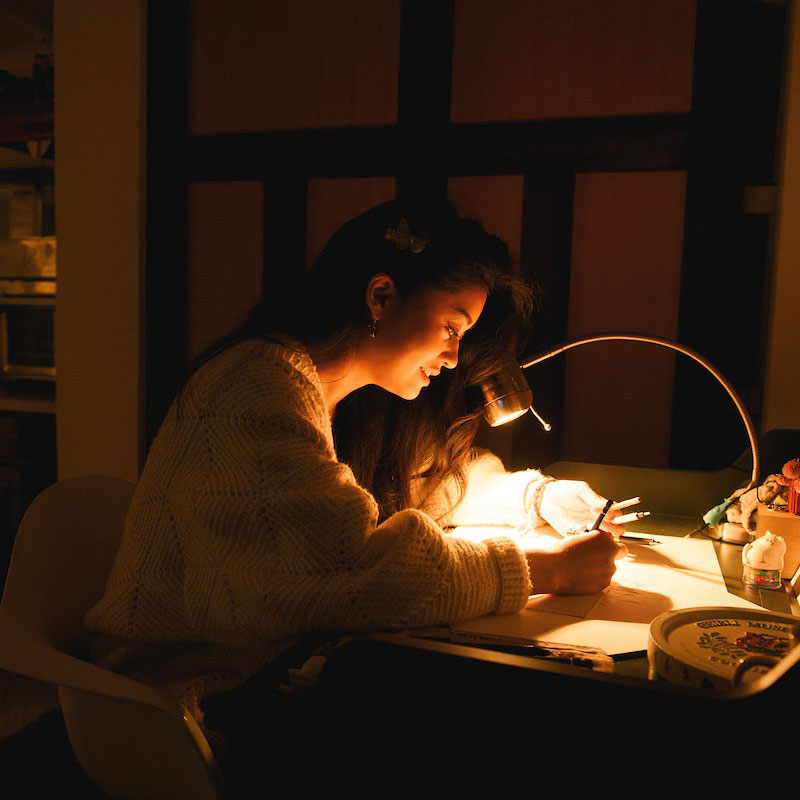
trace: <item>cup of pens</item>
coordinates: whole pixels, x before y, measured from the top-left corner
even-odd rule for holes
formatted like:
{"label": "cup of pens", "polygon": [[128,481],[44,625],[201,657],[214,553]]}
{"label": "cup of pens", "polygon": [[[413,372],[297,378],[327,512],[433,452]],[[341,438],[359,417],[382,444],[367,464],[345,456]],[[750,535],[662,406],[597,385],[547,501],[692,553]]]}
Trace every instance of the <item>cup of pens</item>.
{"label": "cup of pens", "polygon": [[[612,521],[616,524],[624,525],[644,518],[650,515],[651,511],[633,511],[613,518]],[[642,501],[640,497],[635,497],[614,503],[613,502],[608,506],[608,510],[621,510],[638,504]]]}

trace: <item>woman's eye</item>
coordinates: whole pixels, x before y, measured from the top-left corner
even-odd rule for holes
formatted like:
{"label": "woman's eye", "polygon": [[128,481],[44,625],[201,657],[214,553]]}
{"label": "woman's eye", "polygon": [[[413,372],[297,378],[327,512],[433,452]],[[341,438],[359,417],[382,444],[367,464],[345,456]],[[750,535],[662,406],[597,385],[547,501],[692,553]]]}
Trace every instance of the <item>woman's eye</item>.
{"label": "woman's eye", "polygon": [[452,338],[454,337],[460,339],[459,331],[452,326],[448,324],[449,325],[445,325],[445,329],[447,330],[450,337]]}

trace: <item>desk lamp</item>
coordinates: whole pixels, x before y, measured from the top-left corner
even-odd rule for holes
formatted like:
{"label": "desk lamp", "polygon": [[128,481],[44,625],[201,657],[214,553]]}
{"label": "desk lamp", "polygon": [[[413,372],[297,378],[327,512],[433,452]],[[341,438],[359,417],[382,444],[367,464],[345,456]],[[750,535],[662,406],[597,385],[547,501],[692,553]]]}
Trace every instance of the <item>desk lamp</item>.
{"label": "desk lamp", "polygon": [[[548,432],[553,427],[541,417],[532,405],[532,392],[523,374],[523,370],[576,347],[599,342],[620,340],[646,343],[661,346],[681,353],[691,358],[710,372],[726,391],[739,412],[748,436],[752,455],[752,475],[746,489],[750,489],[758,484],[760,465],[759,451],[754,425],[744,404],[735,389],[719,370],[698,353],[685,345],[667,339],[636,333],[612,332],[594,334],[565,341],[535,355],[520,365],[510,362],[482,383],[481,387],[486,402],[483,411],[484,416],[492,427],[504,424],[522,415],[530,410]],[[714,512],[718,509],[717,516],[721,516],[727,502],[705,514],[704,521],[709,524],[714,524]]]}

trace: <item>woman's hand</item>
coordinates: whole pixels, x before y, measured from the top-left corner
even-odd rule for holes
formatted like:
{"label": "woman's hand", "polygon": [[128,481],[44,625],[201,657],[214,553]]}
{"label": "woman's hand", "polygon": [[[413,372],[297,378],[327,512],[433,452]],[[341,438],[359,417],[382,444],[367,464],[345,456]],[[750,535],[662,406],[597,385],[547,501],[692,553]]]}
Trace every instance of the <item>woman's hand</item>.
{"label": "woman's hand", "polygon": [[614,561],[627,555],[627,548],[615,541],[613,535],[606,531],[599,530],[587,533],[576,534],[554,542],[546,548],[525,551],[530,572],[533,594],[545,593],[562,594],[590,594],[602,591],[609,585],[616,568]]}
{"label": "woman's hand", "polygon": [[[595,493],[585,481],[556,480],[546,485],[538,509],[539,516],[554,528],[558,533],[565,535],[571,531],[582,531],[592,525],[604,506],[606,499]],[[618,535],[624,534],[624,527],[613,524],[612,519],[620,513],[617,509],[608,512],[601,526],[602,530]]]}

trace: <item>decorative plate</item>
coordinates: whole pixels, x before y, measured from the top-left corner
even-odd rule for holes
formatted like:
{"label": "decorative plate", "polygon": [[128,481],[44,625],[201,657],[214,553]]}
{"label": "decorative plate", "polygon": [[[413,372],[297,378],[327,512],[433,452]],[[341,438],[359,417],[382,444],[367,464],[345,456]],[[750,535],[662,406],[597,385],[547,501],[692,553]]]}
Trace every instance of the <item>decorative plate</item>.
{"label": "decorative plate", "polygon": [[739,684],[753,682],[768,671],[774,663],[793,648],[800,639],[800,617],[764,610],[733,607],[697,607],[663,613],[655,618],[650,625],[648,648],[650,677],[685,686],[727,691]]}

